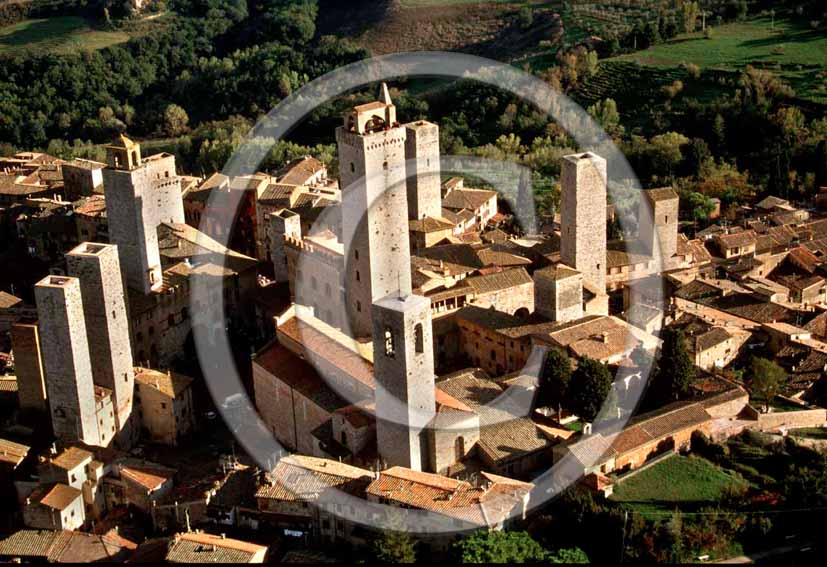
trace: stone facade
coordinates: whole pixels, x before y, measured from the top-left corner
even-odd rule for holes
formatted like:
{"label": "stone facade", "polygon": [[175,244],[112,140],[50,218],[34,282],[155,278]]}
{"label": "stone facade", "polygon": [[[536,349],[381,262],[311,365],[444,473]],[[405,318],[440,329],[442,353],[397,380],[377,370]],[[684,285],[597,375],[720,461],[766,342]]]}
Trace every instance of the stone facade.
{"label": "stone facade", "polygon": [[655,260],[655,271],[668,270],[674,266],[677,251],[678,229],[679,197],[671,187],[644,191],[641,197],[639,216],[639,236],[647,251]]}
{"label": "stone facade", "polygon": [[67,200],[74,201],[84,197],[103,192],[103,179],[102,170],[106,164],[93,161],[75,158],[75,160],[63,164],[61,168],[64,185],[64,193]]}
{"label": "stone facade", "polygon": [[175,446],[195,429],[196,420],[191,385],[192,379],[184,376],[144,369],[137,369],[135,399],[141,430],[145,438],[151,442],[171,446]]}
{"label": "stone facade", "polygon": [[568,266],[582,273],[584,284],[597,294],[605,294],[606,284],[606,240],[607,236],[606,223],[607,179],[606,160],[591,153],[565,156],[562,163],[561,182],[561,261]]}
{"label": "stone facade", "polygon": [[559,322],[566,322],[578,319],[583,316],[583,277],[579,272],[561,265],[535,271],[533,275],[534,281],[534,303],[536,312],[552,321]]}
{"label": "stone facade", "polygon": [[371,307],[374,301],[398,291],[411,293],[411,284],[405,159],[407,130],[396,123],[396,111],[384,87],[384,101],[358,106],[345,117],[345,126],[337,128],[336,135],[339,152],[340,184],[342,191],[342,239],[346,261],[346,296],[349,302],[347,308],[355,336],[369,336],[371,331]]}
{"label": "stone facade", "polygon": [[440,167],[439,129],[436,124],[425,121],[419,121],[404,125],[407,132],[405,147],[405,156],[409,167],[407,173],[408,217],[412,220],[418,220],[426,217],[437,218],[442,216],[442,210]]}
{"label": "stone facade", "polygon": [[162,285],[162,271],[157,229],[162,222],[184,224],[185,218],[179,179],[176,174],[175,157],[168,154],[159,154],[141,161],[139,146],[122,136],[122,144],[108,147],[108,167],[103,170],[104,185],[111,243],[117,244],[122,267],[129,287],[146,294]]}
{"label": "stone facade", "polygon": [[18,388],[18,397],[20,409],[38,412],[46,412],[48,408],[45,380],[45,376],[42,359],[40,336],[37,324],[29,324],[19,323],[12,326],[11,334]]}
{"label": "stone facade", "polygon": [[96,397],[83,308],[80,281],[76,278],[48,276],[35,285],[35,289],[38,311],[48,398],[51,407],[53,431],[57,437],[70,441],[81,441],[90,445],[99,445],[101,436],[96,418]]}
{"label": "stone facade", "polygon": [[124,289],[117,249],[114,245],[84,243],[72,250],[66,255],[69,274],[79,279],[81,289],[90,356],[94,363],[92,368],[94,383],[112,391],[115,408],[115,424],[119,434],[118,439],[120,447],[129,448],[134,440],[132,430],[129,426],[134,388],[134,378],[129,325]]}
{"label": "stone facade", "polygon": [[430,301],[422,296],[392,294],[375,303],[373,307],[374,325],[374,365],[376,384],[377,445],[381,456],[389,466],[403,466],[416,470],[427,467],[427,449],[423,429],[435,415],[435,392],[434,358]]}
{"label": "stone facade", "polygon": [[299,215],[286,209],[269,214],[269,227],[270,257],[273,264],[274,272],[274,281],[279,282],[284,282],[288,281],[288,260],[285,248],[285,237],[290,237],[296,239],[301,239],[301,219]]}

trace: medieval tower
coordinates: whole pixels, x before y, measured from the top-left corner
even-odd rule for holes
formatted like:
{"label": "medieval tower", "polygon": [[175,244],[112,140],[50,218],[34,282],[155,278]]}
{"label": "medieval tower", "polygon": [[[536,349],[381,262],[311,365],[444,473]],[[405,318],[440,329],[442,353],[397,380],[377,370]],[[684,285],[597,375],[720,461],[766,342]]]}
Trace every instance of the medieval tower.
{"label": "medieval tower", "polygon": [[345,289],[348,303],[346,307],[353,335],[357,337],[370,335],[373,328],[371,321],[371,307],[374,302],[392,293],[411,294],[410,249],[408,230],[408,209],[405,164],[407,129],[398,124],[395,107],[391,100],[387,87],[383,83],[379,101],[357,106],[344,117],[344,125],[336,129],[340,168],[340,185],[342,189],[342,239],[345,255]]}
{"label": "medieval tower", "polygon": [[42,344],[43,360],[46,378],[46,388],[52,415],[53,433],[59,438],[71,441],[78,440],[90,445],[100,445],[101,434],[98,427],[96,412],[97,403],[82,300],[80,281],[75,278],[59,276],[48,276],[35,285],[35,291]]}
{"label": "medieval tower", "polygon": [[606,160],[592,153],[588,153],[570,155],[563,157],[561,179],[561,261],[582,274],[584,288],[601,297],[606,294],[606,241],[607,171]]}
{"label": "medieval tower", "polygon": [[117,245],[121,265],[129,287],[146,294],[162,285],[162,271],[157,232],[157,227],[164,222],[184,224],[185,220],[180,188],[180,180],[177,176],[174,156],[167,154],[157,154],[148,159],[141,159],[140,145],[121,135],[117,143],[107,147],[107,166],[103,172],[104,185],[111,242]]}
{"label": "medieval tower", "polygon": [[639,212],[639,239],[653,257],[659,270],[670,269],[673,265],[677,249],[679,198],[676,192],[670,187],[642,191]]}
{"label": "medieval tower", "polygon": [[70,276],[79,278],[90,354],[93,361],[93,383],[112,391],[115,410],[115,426],[121,434],[118,440],[122,447],[130,447],[133,433],[129,420],[132,409],[132,400],[134,388],[134,374],[124,287],[116,245],[84,243],[71,250],[66,256]]}
{"label": "medieval tower", "polygon": [[409,220],[419,220],[427,217],[436,218],[442,216],[440,166],[439,129],[437,125],[426,121],[417,121],[405,125],[406,133],[405,155],[408,167],[406,184],[407,188],[408,212]]}
{"label": "medieval tower", "polygon": [[430,299],[409,293],[393,293],[373,304],[373,328],[374,372],[376,383],[375,401],[377,425],[377,443],[380,455],[389,466],[402,466],[417,470],[429,469],[426,428],[435,415],[435,382]]}

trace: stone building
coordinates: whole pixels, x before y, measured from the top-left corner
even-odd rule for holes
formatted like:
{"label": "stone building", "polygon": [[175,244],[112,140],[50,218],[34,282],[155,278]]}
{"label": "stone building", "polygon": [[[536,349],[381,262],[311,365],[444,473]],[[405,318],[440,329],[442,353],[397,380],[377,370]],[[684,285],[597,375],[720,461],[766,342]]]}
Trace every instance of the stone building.
{"label": "stone building", "polygon": [[534,283],[534,300],[536,313],[554,322],[565,322],[580,319],[583,315],[583,276],[575,270],[560,264],[535,271],[533,275]]}
{"label": "stone building", "polygon": [[59,530],[77,530],[83,527],[85,523],[85,510],[81,490],[62,484],[55,484],[36,489],[26,500],[26,504],[23,508],[23,521],[26,526],[32,528]]}
{"label": "stone building", "polygon": [[677,250],[679,201],[677,193],[671,188],[660,188],[644,191],[641,197],[639,216],[639,239],[643,242],[647,252],[655,259],[658,272],[674,267]]}
{"label": "stone building", "polygon": [[268,547],[226,537],[222,535],[213,535],[198,531],[176,534],[170,542],[165,558],[166,563],[206,564],[211,563],[249,563],[253,564],[264,563],[267,558]]}
{"label": "stone building", "polygon": [[117,245],[125,278],[129,287],[146,294],[162,286],[162,270],[157,231],[158,226],[163,222],[184,224],[185,219],[179,179],[176,172],[174,155],[158,154],[142,160],[140,145],[121,135],[116,143],[107,147],[107,166],[103,171],[103,175],[111,242]]}
{"label": "stone building", "polygon": [[48,411],[48,405],[40,336],[37,323],[27,323],[21,322],[12,326],[11,334],[16,376],[17,378],[19,407],[23,410],[44,413]]}
{"label": "stone building", "polygon": [[408,214],[410,220],[422,220],[426,218],[436,219],[442,216],[442,209],[440,165],[439,130],[438,125],[424,120],[405,124],[406,131],[405,154],[408,168],[406,181],[408,200]]}
{"label": "stone building", "polygon": [[67,200],[74,202],[81,198],[103,193],[103,175],[102,171],[106,164],[85,159],[75,158],[74,160],[62,164],[62,175],[64,186],[64,193]]}
{"label": "stone building", "polygon": [[79,440],[90,445],[105,445],[112,437],[105,431],[100,431],[97,416],[99,399],[96,394],[84,315],[80,281],[76,278],[57,276],[48,276],[35,285],[35,293],[37,301],[47,393],[51,410],[53,431],[57,437],[71,441]]}
{"label": "stone building", "polygon": [[422,296],[400,294],[388,296],[373,304],[373,340],[376,387],[375,399],[377,423],[377,443],[381,457],[387,464],[422,470],[424,461],[427,467],[427,447],[422,446],[423,430],[434,417],[436,409],[434,390],[434,357],[430,302]]}
{"label": "stone building", "polygon": [[142,434],[148,441],[176,447],[179,442],[193,431],[196,423],[191,384],[194,379],[177,373],[163,372],[142,368],[135,368],[135,403]]}
{"label": "stone building", "polygon": [[115,412],[115,425],[118,432],[117,443],[122,448],[130,448],[135,438],[135,432],[130,423],[134,386],[133,361],[125,290],[116,246],[86,242],[75,248],[66,255],[69,275],[79,278],[90,355],[94,363],[92,367],[94,383],[111,391]]}
{"label": "stone building", "polygon": [[355,336],[369,336],[372,330],[371,307],[374,302],[396,292],[411,293],[410,256],[408,229],[408,211],[405,157],[407,130],[397,122],[396,109],[390,98],[387,86],[382,84],[381,100],[354,107],[344,118],[344,125],[336,129],[340,168],[340,184],[342,192],[342,240],[347,257],[345,263],[345,296],[348,300],[347,309]]}
{"label": "stone building", "polygon": [[608,299],[605,295],[606,291],[606,217],[607,181],[606,160],[592,153],[565,156],[562,163],[561,182],[561,235],[560,258],[564,264],[580,272],[583,276],[583,283],[597,298],[599,305],[591,313],[608,315]]}

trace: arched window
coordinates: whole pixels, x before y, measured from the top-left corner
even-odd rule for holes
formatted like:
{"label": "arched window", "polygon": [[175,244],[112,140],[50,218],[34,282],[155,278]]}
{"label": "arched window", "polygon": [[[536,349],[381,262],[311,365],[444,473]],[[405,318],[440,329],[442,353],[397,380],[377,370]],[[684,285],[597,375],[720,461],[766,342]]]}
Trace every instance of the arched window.
{"label": "arched window", "polygon": [[385,355],[388,357],[393,358],[395,354],[395,350],[394,339],[392,331],[390,327],[386,327],[384,335],[385,345]]}
{"label": "arched window", "polygon": [[421,323],[417,323],[414,328],[415,350],[418,353],[424,353],[424,345],[423,328]]}
{"label": "arched window", "polygon": [[455,461],[459,461],[465,456],[465,452],[464,437],[460,436],[455,439]]}

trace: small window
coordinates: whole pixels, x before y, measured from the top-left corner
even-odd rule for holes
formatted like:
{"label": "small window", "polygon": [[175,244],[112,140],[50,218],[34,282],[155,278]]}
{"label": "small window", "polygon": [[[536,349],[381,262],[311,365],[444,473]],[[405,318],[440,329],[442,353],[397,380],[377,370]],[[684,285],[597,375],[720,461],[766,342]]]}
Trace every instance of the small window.
{"label": "small window", "polygon": [[311,276],[311,287],[314,291],[317,290],[317,280],[315,276]]}
{"label": "small window", "polygon": [[361,281],[360,277],[360,273],[357,269],[356,274],[356,280],[357,282]]}
{"label": "small window", "polygon": [[351,173],[355,173],[355,165],[352,161],[350,164],[350,169]]}
{"label": "small window", "polygon": [[390,327],[386,327],[384,335],[385,345],[385,355],[390,358],[393,358],[395,355],[395,348],[394,339],[392,331]]}
{"label": "small window", "polygon": [[332,296],[331,295],[331,288],[329,284],[330,283],[325,283],[325,295],[328,297]]}
{"label": "small window", "polygon": [[161,407],[162,409],[166,409],[166,407],[167,407],[165,402],[161,402]]}
{"label": "small window", "polygon": [[496,359],[496,354],[495,350],[492,349],[490,352],[490,357],[492,361],[495,361]]}
{"label": "small window", "polygon": [[415,348],[416,353],[424,353],[424,343],[423,328],[421,323],[417,323],[414,328]]}
{"label": "small window", "polygon": [[383,163],[383,169],[386,170],[388,169],[388,163],[389,162],[385,161]]}
{"label": "small window", "polygon": [[175,325],[175,318],[174,314],[170,314],[168,317],[168,325],[171,327]]}
{"label": "small window", "polygon": [[358,249],[354,249],[354,256],[357,261],[359,258],[359,251]]}
{"label": "small window", "polygon": [[361,302],[357,300],[356,305],[357,312],[361,312]]}

